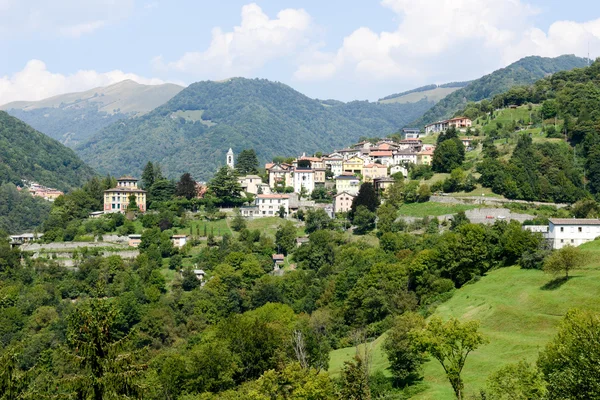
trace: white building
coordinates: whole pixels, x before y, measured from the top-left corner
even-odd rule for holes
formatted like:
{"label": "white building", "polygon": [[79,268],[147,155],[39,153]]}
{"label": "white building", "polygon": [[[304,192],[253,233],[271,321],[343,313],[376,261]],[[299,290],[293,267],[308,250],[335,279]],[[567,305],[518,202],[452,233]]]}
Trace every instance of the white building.
{"label": "white building", "polygon": [[226,156],[226,163],[228,167],[233,168],[234,168],[234,154],[232,149],[230,148]]}
{"label": "white building", "polygon": [[407,168],[402,165],[395,165],[390,168],[390,175],[392,176],[400,171],[402,174],[405,178],[408,177],[408,172]]}
{"label": "white building", "polygon": [[326,167],[328,169],[333,173],[333,176],[337,176],[342,174],[343,170],[343,163],[344,159],[342,154],[337,153],[333,153],[323,159]]}
{"label": "white building", "polygon": [[313,169],[309,168],[301,168],[299,167],[294,169],[293,176],[293,185],[295,193],[301,193],[302,188],[304,188],[307,194],[311,194],[315,187],[315,173]]}
{"label": "white building", "polygon": [[600,236],[600,219],[576,219],[550,219],[549,227],[547,237],[554,249],[559,249],[567,245],[578,246],[584,243],[591,241]]}
{"label": "white building", "polygon": [[170,238],[172,242],[174,247],[179,248],[180,248],[184,247],[187,242],[187,236],[185,235],[174,235]]}
{"label": "white building", "polygon": [[393,155],[393,164],[396,165],[401,165],[409,163],[415,164],[416,166],[417,162],[417,152],[412,151],[408,149],[403,149],[405,150],[399,150],[394,152]]}
{"label": "white building", "polygon": [[255,203],[258,208],[258,213],[254,213],[254,217],[267,217],[278,216],[281,206],[283,206],[285,211],[286,217],[289,213],[289,195],[273,194],[263,194],[261,195],[257,195],[256,198]]}

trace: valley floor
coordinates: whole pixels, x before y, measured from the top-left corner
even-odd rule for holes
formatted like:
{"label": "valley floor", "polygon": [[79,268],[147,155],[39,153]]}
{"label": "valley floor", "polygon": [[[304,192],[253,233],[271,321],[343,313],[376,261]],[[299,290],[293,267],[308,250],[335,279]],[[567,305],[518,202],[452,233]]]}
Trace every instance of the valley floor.
{"label": "valley floor", "polygon": [[[491,342],[470,355],[463,372],[467,395],[475,394],[484,387],[488,375],[504,365],[522,360],[535,361],[539,352],[556,333],[557,325],[568,310],[574,308],[588,309],[600,311],[598,296],[600,292],[600,240],[580,246],[587,254],[588,265],[583,269],[574,271],[571,279],[561,285],[551,285],[553,277],[538,270],[524,270],[517,267],[502,268],[491,272],[476,283],[467,285],[457,291],[451,299],[438,307],[435,313],[445,319],[456,317],[462,320],[480,320],[481,330]],[[412,398],[423,400],[434,400],[453,399],[454,395],[441,367],[437,361],[430,361],[425,364],[422,391]],[[344,362],[354,356],[354,348],[337,349],[331,353],[330,372],[333,376],[339,374]],[[388,364],[382,347],[384,336],[373,342],[373,372],[387,369]]]}

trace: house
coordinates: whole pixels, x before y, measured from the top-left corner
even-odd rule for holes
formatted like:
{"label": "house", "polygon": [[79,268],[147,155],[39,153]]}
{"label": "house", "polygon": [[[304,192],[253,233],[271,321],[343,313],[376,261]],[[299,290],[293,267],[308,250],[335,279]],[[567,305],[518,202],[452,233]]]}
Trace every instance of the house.
{"label": "house", "polygon": [[363,171],[363,182],[372,182],[375,178],[379,178],[388,176],[388,169],[386,165],[374,163],[375,164],[368,164],[364,166]]}
{"label": "house", "polygon": [[302,193],[302,188],[308,194],[312,193],[315,187],[315,172],[312,168],[296,167],[293,172],[293,187],[295,193]]}
{"label": "house", "polygon": [[357,194],[360,188],[360,180],[356,176],[350,175],[340,175],[335,178],[335,182],[336,188],[337,193],[346,192],[352,194]]}
{"label": "house", "polygon": [[402,165],[395,165],[390,168],[390,175],[392,176],[400,172],[405,178],[408,177],[408,171],[406,167]]}
{"label": "house", "polygon": [[11,248],[14,247],[33,242],[33,241],[43,237],[43,234],[28,233],[24,233],[24,234],[10,236],[10,244]]}
{"label": "house", "polygon": [[331,154],[323,159],[326,169],[332,172],[333,175],[336,176],[342,174],[343,170],[343,162],[344,158],[342,154],[336,152]]}
{"label": "house", "polygon": [[393,153],[393,165],[402,165],[410,163],[417,165],[417,152],[410,149],[404,149],[402,150],[398,150]]}
{"label": "house", "polygon": [[315,184],[324,184],[326,180],[326,169],[324,168],[315,168],[314,171],[314,180]]}
{"label": "house", "polygon": [[129,176],[123,176],[117,180],[117,187],[110,189],[104,191],[104,213],[111,213],[118,212],[125,213],[130,202],[129,197],[134,194],[137,207],[138,207],[141,212],[146,212],[146,191],[139,189],[136,178]]}
{"label": "house", "polygon": [[472,144],[474,140],[473,138],[469,137],[462,137],[460,139],[464,146],[467,151],[472,150],[473,148]]}
{"label": "house", "polygon": [[314,169],[319,168],[325,168],[325,164],[323,160],[323,158],[315,157],[308,157],[304,152],[303,155],[296,160],[294,164],[294,168],[298,166],[298,162],[303,161],[310,163],[310,167]]}
{"label": "house", "polygon": [[378,150],[376,151],[372,151],[369,155],[369,156],[373,162],[379,161],[382,165],[383,164],[387,166],[393,164],[393,151],[391,150]]}
{"label": "house", "polygon": [[100,218],[104,213],[104,211],[96,211],[88,214],[89,218],[94,219]]}
{"label": "house", "polygon": [[257,175],[248,175],[243,177],[239,177],[238,180],[244,192],[256,195],[258,192],[258,187],[263,184],[262,178]]}
{"label": "house", "polygon": [[170,238],[173,245],[173,246],[177,248],[181,248],[184,247],[187,242],[187,235],[174,235]]}
{"label": "house", "polygon": [[417,153],[417,165],[431,165],[434,152],[434,148],[432,147],[427,147]]}
{"label": "house", "polygon": [[282,254],[273,254],[272,257],[273,263],[274,261],[275,266],[281,266],[284,264],[285,260],[285,256]]}
{"label": "house", "polygon": [[286,217],[289,213],[289,195],[273,194],[263,194],[261,195],[257,195],[255,201],[256,207],[258,207],[258,213],[254,212],[254,217],[267,217],[278,216],[280,208],[283,206]]}
{"label": "house", "polygon": [[309,243],[309,238],[305,236],[306,237],[300,237],[296,239],[296,243],[297,247],[300,247],[301,245]]}
{"label": "house", "polygon": [[244,206],[240,207],[240,215],[243,217],[247,218],[251,218],[260,216],[259,213],[259,207],[255,205],[251,206]]}
{"label": "house", "polygon": [[194,269],[193,272],[196,277],[196,279],[201,280],[199,281],[204,281],[205,275],[206,275],[204,270],[200,269]]}
{"label": "house", "polygon": [[433,123],[432,123],[425,126],[425,131],[426,135],[442,132],[446,130],[448,126],[446,121],[438,121]]}
{"label": "house", "polygon": [[269,186],[272,188],[278,188],[293,187],[292,176],[292,166],[285,164],[277,164],[269,163],[264,166],[268,173],[269,179]]}
{"label": "house", "polygon": [[137,234],[130,234],[132,235],[128,235],[128,244],[130,247],[134,247],[136,248],[140,245],[141,241],[141,236],[143,235]]}
{"label": "house", "polygon": [[361,154],[361,150],[359,149],[345,148],[347,149],[338,150],[335,152],[342,155],[344,160],[346,160],[352,157],[357,156]]}
{"label": "house", "polygon": [[395,179],[394,179],[390,177],[382,177],[380,178],[376,178],[373,183],[374,187],[377,192],[382,192],[384,191],[395,183]]}
{"label": "house", "polygon": [[578,246],[584,243],[591,241],[600,236],[600,219],[563,219],[553,218],[549,220],[549,227],[547,235],[547,238],[554,249],[559,249],[567,245]]}
{"label": "house", "polygon": [[402,129],[403,137],[406,139],[417,139],[419,138],[421,134],[420,129],[414,128],[404,128]]}
{"label": "house", "polygon": [[460,116],[462,117],[458,117],[450,119],[446,121],[449,129],[449,127],[454,127],[457,129],[463,128],[470,127],[472,126],[472,122],[469,118]]}
{"label": "house", "polygon": [[354,174],[361,174],[362,176],[363,168],[363,167],[365,163],[364,159],[358,156],[355,156],[350,158],[343,161],[343,172],[348,172]]}
{"label": "house", "polygon": [[339,193],[334,196],[333,207],[334,214],[346,212],[350,211],[353,200],[356,196],[356,194],[349,193],[344,191],[344,192]]}
{"label": "house", "polygon": [[404,139],[399,142],[399,148],[407,150],[405,149],[411,150],[415,152],[417,152],[421,150],[423,145],[422,141],[419,139]]}
{"label": "house", "polygon": [[352,148],[357,149],[369,149],[372,145],[372,143],[368,141],[362,141],[352,146]]}

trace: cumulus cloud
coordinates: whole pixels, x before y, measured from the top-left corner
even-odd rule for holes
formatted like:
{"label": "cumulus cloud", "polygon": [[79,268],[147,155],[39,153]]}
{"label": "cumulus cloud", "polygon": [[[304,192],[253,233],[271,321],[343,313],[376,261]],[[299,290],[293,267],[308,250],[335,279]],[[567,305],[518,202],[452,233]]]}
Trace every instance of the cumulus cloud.
{"label": "cumulus cloud", "polygon": [[309,14],[302,9],[286,9],[279,12],[276,17],[272,19],[256,4],[252,3],[242,7],[241,14],[241,23],[228,32],[224,32],[221,28],[217,27],[212,30],[212,38],[209,47],[203,51],[194,51],[186,53],[178,60],[165,62],[161,56],[154,58],[153,64],[159,70],[167,70],[188,73],[206,78],[215,79],[223,78],[235,75],[244,75],[252,72],[274,59],[292,56],[300,49],[308,45],[312,21]]}
{"label": "cumulus cloud", "polygon": [[65,75],[48,71],[45,63],[39,60],[31,60],[25,65],[24,69],[10,76],[0,76],[0,104],[5,104],[13,101],[26,100],[30,101],[39,100],[60,94],[87,90],[96,87],[110,85],[128,79],[144,84],[160,84],[165,82],[159,79],[147,78],[117,70],[102,73],[92,70],[81,70],[69,75]]}
{"label": "cumulus cloud", "polygon": [[376,32],[366,27],[359,28],[345,37],[338,50],[330,53],[315,52],[298,67],[294,75],[296,79],[306,81],[327,79],[337,76],[350,76],[363,80],[393,79],[404,80],[415,78],[427,79],[435,70],[462,71],[472,68],[475,74],[480,73],[481,66],[498,68],[527,55],[555,56],[574,52],[583,57],[588,41],[600,39],[600,20],[581,23],[566,21],[556,22],[545,32],[532,25],[533,17],[540,11],[522,0],[382,0],[381,4],[395,13],[400,21],[396,30],[389,32]]}
{"label": "cumulus cloud", "polygon": [[34,34],[67,36],[68,37],[77,37],[91,33],[111,23],[127,17],[133,12],[134,0],[55,0],[51,1],[43,0],[0,0],[0,38],[9,38],[13,35]]}

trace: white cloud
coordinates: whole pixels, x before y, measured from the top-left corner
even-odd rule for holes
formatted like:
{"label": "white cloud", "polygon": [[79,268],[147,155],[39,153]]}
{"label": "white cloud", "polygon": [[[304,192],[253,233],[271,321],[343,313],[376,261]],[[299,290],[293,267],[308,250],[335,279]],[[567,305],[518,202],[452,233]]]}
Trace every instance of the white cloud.
{"label": "white cloud", "polygon": [[312,22],[309,14],[302,9],[287,9],[280,11],[274,19],[269,18],[258,5],[252,3],[242,7],[241,16],[241,24],[228,33],[217,27],[212,30],[212,39],[208,48],[202,52],[194,51],[186,53],[177,61],[165,62],[161,56],[154,58],[153,63],[158,70],[168,70],[188,73],[206,78],[217,79],[238,75],[244,75],[256,70],[272,60],[292,56],[300,49],[308,45]]}
{"label": "white cloud", "polygon": [[160,84],[165,82],[159,79],[147,78],[117,70],[102,73],[92,70],[80,70],[73,74],[65,75],[48,71],[45,63],[38,60],[31,60],[25,65],[24,69],[10,76],[0,76],[0,104],[5,104],[13,101],[26,100],[30,101],[43,99],[60,94],[87,90],[96,87],[110,85],[128,79],[144,84]]}
{"label": "white cloud", "polygon": [[349,77],[366,81],[386,80],[391,79],[407,81],[417,79],[428,80],[435,73],[446,72],[463,73],[472,69],[474,74],[480,74],[482,66],[497,68],[528,55],[556,56],[567,53],[574,53],[585,56],[588,41],[600,40],[600,20],[581,23],[569,21],[556,22],[545,32],[534,26],[532,17],[539,13],[537,9],[521,0],[382,0],[380,4],[396,13],[400,21],[396,30],[389,32],[376,32],[366,27],[359,28],[344,38],[343,42],[337,51],[329,53],[316,52],[299,66],[294,75],[297,80],[314,81],[336,77]]}
{"label": "white cloud", "polygon": [[50,1],[46,0],[0,0],[0,39],[9,38],[13,35],[33,34],[75,37],[91,33],[107,25],[127,17],[133,12],[134,0],[57,0]]}

